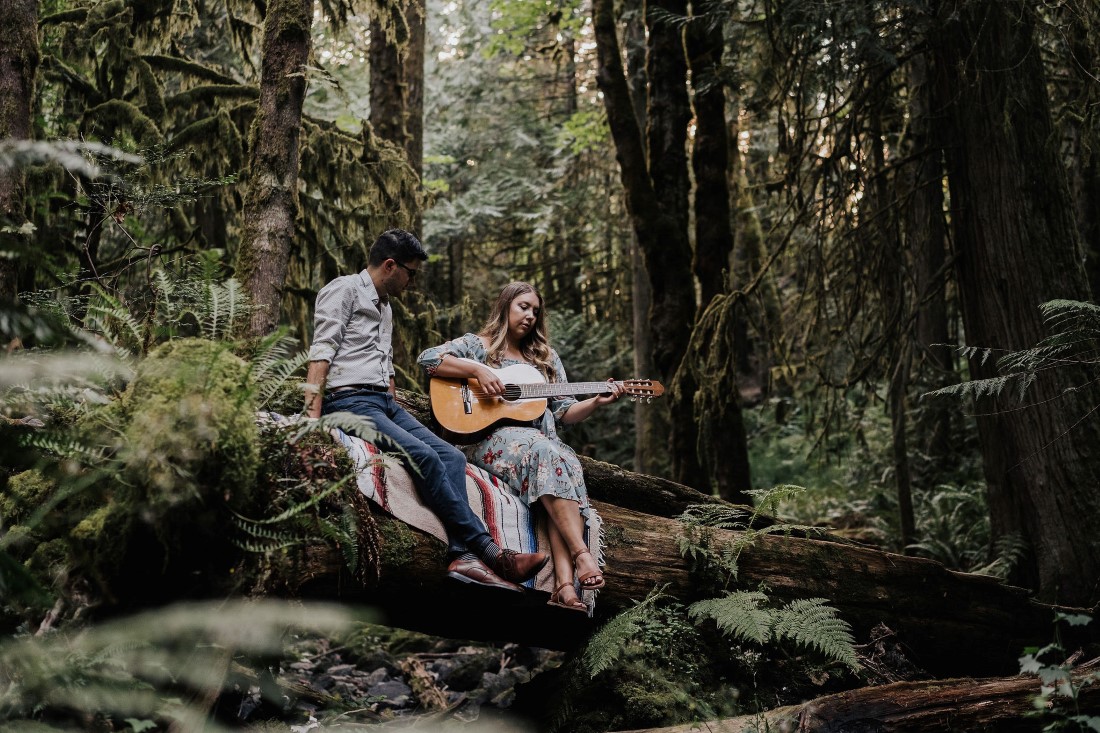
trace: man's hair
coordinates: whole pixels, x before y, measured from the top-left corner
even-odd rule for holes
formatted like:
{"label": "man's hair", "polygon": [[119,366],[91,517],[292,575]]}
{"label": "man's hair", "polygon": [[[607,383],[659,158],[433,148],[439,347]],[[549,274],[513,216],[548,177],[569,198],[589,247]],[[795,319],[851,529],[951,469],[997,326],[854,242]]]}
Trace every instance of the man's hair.
{"label": "man's hair", "polygon": [[417,237],[407,231],[400,229],[392,229],[382,233],[370,248],[368,262],[369,266],[378,266],[388,259],[393,259],[399,263],[404,264],[417,259],[422,260],[427,260],[428,256]]}

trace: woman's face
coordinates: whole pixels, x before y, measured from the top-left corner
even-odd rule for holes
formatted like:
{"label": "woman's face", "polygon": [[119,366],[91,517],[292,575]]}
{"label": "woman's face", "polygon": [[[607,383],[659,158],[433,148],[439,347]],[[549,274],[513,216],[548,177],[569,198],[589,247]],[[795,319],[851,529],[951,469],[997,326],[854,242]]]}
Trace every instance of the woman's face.
{"label": "woman's face", "polygon": [[518,343],[528,336],[537,322],[540,311],[539,298],[534,292],[527,292],[519,295],[511,301],[508,313],[508,336],[513,342]]}

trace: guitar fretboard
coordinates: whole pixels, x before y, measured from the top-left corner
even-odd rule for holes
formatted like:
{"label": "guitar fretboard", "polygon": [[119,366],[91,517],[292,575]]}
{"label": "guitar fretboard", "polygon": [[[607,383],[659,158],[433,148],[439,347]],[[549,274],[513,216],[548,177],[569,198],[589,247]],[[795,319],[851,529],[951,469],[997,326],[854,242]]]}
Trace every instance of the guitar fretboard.
{"label": "guitar fretboard", "polygon": [[506,385],[506,397],[514,388],[519,390],[518,398],[536,398],[586,394],[600,394],[612,392],[610,382],[579,382],[575,383],[559,383]]}

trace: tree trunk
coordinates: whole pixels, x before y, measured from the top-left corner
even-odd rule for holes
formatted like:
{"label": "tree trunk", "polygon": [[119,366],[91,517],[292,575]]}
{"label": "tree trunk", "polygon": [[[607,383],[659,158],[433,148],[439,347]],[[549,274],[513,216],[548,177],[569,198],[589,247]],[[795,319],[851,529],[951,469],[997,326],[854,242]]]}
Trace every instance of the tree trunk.
{"label": "tree trunk", "polygon": [[[39,62],[37,1],[31,0],[0,0],[0,17],[5,18],[0,31],[0,140],[30,140],[32,136],[32,112],[35,79]],[[26,222],[25,203],[25,180],[21,167],[0,168],[0,230],[8,226],[17,231]],[[19,289],[20,259],[6,254],[0,257],[0,305],[16,302]],[[22,234],[0,232],[0,249],[7,253],[21,253],[21,257],[27,256],[28,241]]]}
{"label": "tree trunk", "polygon": [[[932,118],[932,91],[929,85],[927,56],[922,53],[915,56],[909,65],[910,137],[916,162],[910,166],[907,189],[911,198],[905,228],[908,250],[912,256],[916,299],[916,340],[919,351],[918,359],[929,369],[931,383],[937,388],[956,382],[951,354],[946,293],[947,261],[946,254],[947,232],[943,213],[942,150],[935,137],[935,124]],[[942,471],[951,452],[951,417],[954,407],[942,399],[926,403],[915,428],[933,471]],[[929,483],[937,483],[938,476],[932,475]]]}
{"label": "tree trunk", "polygon": [[648,32],[646,64],[648,95],[646,111],[646,147],[649,170],[657,201],[656,215],[667,222],[668,236],[657,242],[660,252],[642,246],[651,285],[654,361],[661,375],[671,386],[668,396],[670,418],[669,445],[673,476],[678,481],[699,488],[706,488],[709,484],[698,455],[699,433],[694,407],[696,383],[687,378],[674,379],[688,347],[690,330],[698,304],[691,270],[692,250],[689,235],[689,202],[690,184],[686,143],[691,114],[687,82],[687,63],[682,26],[670,19],[687,15],[687,0],[648,0],[645,5],[645,21]]}
{"label": "tree trunk", "polygon": [[[632,231],[630,248],[632,279],[632,322],[634,374],[642,378],[654,378],[659,374],[653,360],[652,328],[649,319],[652,300],[650,283],[636,232]],[[667,455],[667,403],[647,404],[639,400],[634,407],[635,441],[634,471],[651,474],[667,471],[668,466],[662,457]],[[646,80],[645,73],[645,27],[641,17],[644,9],[638,0],[623,4],[625,27],[623,38],[630,97],[637,127],[643,130],[645,122]]]}
{"label": "tree trunk", "polygon": [[[974,346],[1016,350],[1031,347],[1044,335],[1038,304],[1056,298],[1087,299],[1089,294],[1064,170],[1052,124],[1039,49],[1033,38],[1033,8],[1021,0],[975,0],[966,4],[944,3],[945,22],[937,35],[942,102],[947,112],[951,144],[946,148],[956,249],[956,270],[967,342]],[[1091,524],[1100,513],[1100,481],[1094,469],[1096,445],[1100,445],[1100,424],[1091,413],[1100,402],[1100,393],[1064,368],[1044,373],[1029,390],[1026,420],[1014,411],[1019,404],[1006,396],[978,404],[977,417],[994,537],[1019,534],[1031,548],[1022,579],[1038,587],[1044,600],[1090,606],[1100,598],[1100,537]],[[976,378],[996,376],[995,359],[971,358],[971,375]],[[1073,380],[1083,387],[1078,392],[1064,392]]]}
{"label": "tree trunk", "polygon": [[[409,0],[386,10],[396,14],[392,21],[396,29],[388,34],[379,19],[372,19],[370,27],[371,39],[369,54],[370,72],[370,123],[378,137],[393,143],[404,150],[410,166],[421,180],[423,176],[423,147],[424,61],[426,34],[424,9],[418,0]],[[422,233],[423,215],[418,205],[410,217],[410,225],[415,233]]]}
{"label": "tree trunk", "polygon": [[[1007,586],[992,578],[948,571],[937,562],[892,554],[852,544],[775,535],[759,537],[739,558],[738,588],[767,587],[769,597],[779,604],[805,598],[825,598],[853,628],[857,643],[867,642],[874,627],[881,623],[894,631],[917,665],[934,675],[1008,674],[1014,671],[1023,647],[1045,644],[1051,637],[1054,608],[1029,600],[1025,590]],[[533,590],[517,597],[465,593],[444,577],[444,545],[433,537],[400,525],[404,532],[382,526],[381,581],[369,589],[348,576],[338,549],[314,544],[296,562],[272,570],[264,588],[289,595],[371,603],[386,613],[391,624],[456,638],[505,640],[548,648],[572,649],[594,631],[593,621],[545,606],[547,595]],[[606,587],[599,593],[595,621],[604,621],[627,609],[656,588],[685,604],[698,599],[698,582],[679,553],[676,538],[684,532],[680,522],[592,500],[611,538],[607,546]],[[743,533],[714,530],[714,544],[736,541]],[[386,537],[399,537],[400,553],[388,548]],[[590,491],[600,493],[599,478],[586,477]],[[500,613],[484,614],[485,603],[495,604]],[[441,606],[455,609],[454,613],[438,614]],[[397,521],[378,517],[379,524]]]}
{"label": "tree trunk", "polygon": [[[1036,711],[1033,703],[1040,690],[1040,680],[1034,676],[1013,676],[1000,678],[943,680],[923,682],[901,682],[834,694],[801,704],[774,709],[761,714],[742,716],[725,720],[631,731],[631,733],[693,733],[702,729],[710,733],[736,733],[765,730],[796,730],[800,733],[832,733],[836,731],[874,731],[878,733],[950,733],[954,731],[1035,731],[1055,718],[1033,717]],[[1100,688],[1085,681],[1096,672],[1099,660],[1093,660],[1072,671],[1073,684],[1082,688],[1076,704],[1081,713],[1100,710]]]}
{"label": "tree trunk", "polygon": [[[660,378],[670,383],[686,350],[690,333],[686,325],[694,322],[695,300],[686,219],[687,204],[685,139],[687,118],[683,47],[678,31],[668,22],[651,25],[647,63],[650,93],[647,115],[649,128],[648,147],[643,141],[624,74],[611,0],[595,0],[593,14],[598,60],[597,82],[603,95],[632,225],[642,253],[651,289],[650,325],[652,330],[654,363]],[[675,476],[684,483],[699,485],[704,483],[696,453],[696,437],[691,393],[669,395],[671,456]],[[650,170],[646,160],[661,161]]]}
{"label": "tree trunk", "polygon": [[[895,631],[916,664],[933,675],[1004,674],[1017,670],[1017,657],[1025,646],[1046,644],[1053,632],[1053,607],[1030,600],[1026,591],[1006,585],[991,577],[949,571],[937,562],[889,553],[825,535],[818,539],[775,535],[758,536],[739,557],[737,588],[767,588],[768,595],[779,603],[801,598],[825,598],[854,629],[858,643],[870,638],[871,630],[880,623]],[[593,629],[590,620],[545,607],[546,595],[535,591],[513,599],[458,595],[444,576],[444,543],[374,511],[382,525],[381,583],[368,588],[347,576],[339,550],[311,545],[303,557],[287,556],[268,578],[267,589],[294,595],[368,601],[388,613],[392,624],[455,637],[504,640],[566,650],[580,644]],[[685,528],[675,518],[691,504],[723,502],[681,485],[582,457],[586,485],[605,526],[607,587],[599,593],[596,621],[607,620],[657,588],[685,603],[698,599],[700,582],[677,547]],[[402,403],[413,415],[427,415],[427,397],[401,392]],[[742,532],[714,530],[710,545],[714,549],[743,537]],[[486,602],[518,605],[515,613],[484,614]],[[1083,639],[1100,640],[1100,628],[1078,627]],[[442,606],[471,609],[441,618],[437,609]],[[771,517],[758,516],[752,528],[760,530],[775,523]],[[1067,648],[1080,639],[1062,638]]]}
{"label": "tree trunk", "polygon": [[250,335],[260,336],[272,333],[279,323],[282,298],[298,212],[299,138],[306,85],[305,70],[311,47],[312,0],[271,0],[265,20],[259,102],[250,137],[250,157],[246,196],[243,213],[243,234],[237,261],[237,277],[251,298],[254,309],[250,324]]}
{"label": "tree trunk", "polygon": [[[718,74],[724,43],[721,27],[712,26],[707,19],[696,17],[688,27],[687,48],[692,80],[696,130],[692,146],[692,165],[694,176],[695,249],[692,268],[700,286],[701,306],[694,327],[701,328],[704,309],[729,288],[733,235],[730,207],[730,173],[724,89]],[[725,500],[750,504],[752,486],[746,435],[741,412],[740,388],[735,355],[738,349],[733,345],[717,364],[707,355],[687,353],[677,376],[678,388],[695,395],[694,415],[698,428],[697,451],[710,486]],[[713,338],[691,340],[707,352],[721,348],[718,344],[731,344],[746,334],[744,309],[738,302],[721,322],[723,333],[713,334]],[[721,395],[716,401],[699,392],[700,384],[719,382]],[[716,368],[694,370],[688,362],[700,357]]]}
{"label": "tree trunk", "polygon": [[392,34],[388,35],[382,22],[373,18],[370,25],[371,42],[369,52],[370,76],[370,110],[369,121],[376,135],[382,139],[393,143],[402,148],[406,147],[408,140],[406,124],[406,93],[402,62],[398,42]]}

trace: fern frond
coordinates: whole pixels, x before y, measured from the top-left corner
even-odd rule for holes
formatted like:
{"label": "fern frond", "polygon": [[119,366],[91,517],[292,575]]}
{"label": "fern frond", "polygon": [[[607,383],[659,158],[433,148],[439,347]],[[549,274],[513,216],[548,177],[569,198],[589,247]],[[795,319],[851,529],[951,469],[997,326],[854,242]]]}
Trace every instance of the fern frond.
{"label": "fern frond", "polygon": [[90,446],[69,435],[59,434],[48,432],[36,432],[22,435],[20,441],[22,445],[35,448],[52,454],[60,458],[75,460],[85,465],[96,465],[103,462],[107,457],[107,451],[102,447]]}
{"label": "fern frond", "polygon": [[758,509],[762,509],[771,514],[777,514],[779,505],[806,492],[805,487],[789,484],[780,484],[767,489],[750,490],[746,493],[754,497],[754,504]]}
{"label": "fern frond", "polygon": [[788,639],[804,647],[815,649],[829,658],[843,663],[853,671],[858,671],[861,667],[856,654],[851,627],[847,622],[837,616],[837,610],[827,605],[826,598],[797,599],[776,612],[773,630],[776,639]]}
{"label": "fern frond", "polygon": [[[991,378],[979,379],[948,386],[922,394],[920,399],[948,396],[961,398],[966,397],[980,398],[1000,395],[1010,383],[1016,380],[1028,378],[1028,373],[1014,373]],[[1031,375],[1032,380],[1035,375]]]}
{"label": "fern frond", "polygon": [[262,524],[235,515],[232,519],[235,526],[240,530],[257,539],[273,542],[280,542],[299,541],[305,538],[282,529],[273,528],[270,524]]}
{"label": "fern frond", "polygon": [[1027,556],[1029,546],[1022,536],[1016,533],[1001,536],[994,544],[994,559],[987,564],[973,569],[969,572],[1006,579],[1009,575]]}
{"label": "fern frond", "polygon": [[611,667],[621,657],[627,646],[634,638],[638,631],[640,623],[657,601],[665,597],[661,590],[655,589],[642,601],[617,616],[603,626],[590,638],[580,659],[580,666],[591,679]]}
{"label": "fern frond", "polygon": [[748,525],[747,520],[751,514],[739,508],[720,504],[694,504],[688,506],[678,518],[679,521],[690,525],[698,525],[726,529],[745,529]]}
{"label": "fern frond", "polygon": [[300,539],[289,539],[282,541],[255,541],[237,538],[232,538],[231,543],[243,551],[258,554],[266,554],[293,547],[303,544],[304,541]]}
{"label": "fern frond", "polygon": [[767,595],[760,591],[743,592],[730,592],[722,597],[703,600],[692,604],[688,609],[688,616],[695,621],[713,620],[721,632],[741,640],[764,644],[770,640],[774,621],[773,611],[762,606],[767,600]]}
{"label": "fern frond", "polygon": [[293,505],[276,516],[259,519],[253,519],[234,513],[237,518],[253,525],[270,525],[282,522],[299,515],[315,506],[329,496],[343,488],[344,486],[355,475],[350,475],[342,478],[303,502]]}
{"label": "fern frond", "polygon": [[[105,338],[119,356],[125,358],[141,353],[144,340],[142,324],[135,318],[125,306],[111,298],[104,303],[90,303],[85,314],[85,328],[98,333]],[[105,299],[110,297],[103,293]]]}

